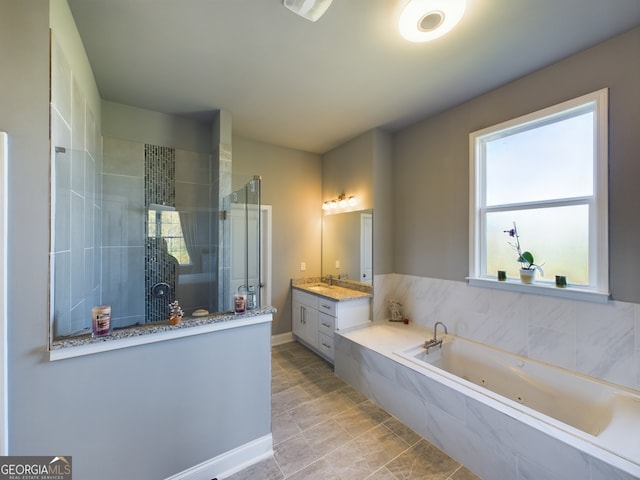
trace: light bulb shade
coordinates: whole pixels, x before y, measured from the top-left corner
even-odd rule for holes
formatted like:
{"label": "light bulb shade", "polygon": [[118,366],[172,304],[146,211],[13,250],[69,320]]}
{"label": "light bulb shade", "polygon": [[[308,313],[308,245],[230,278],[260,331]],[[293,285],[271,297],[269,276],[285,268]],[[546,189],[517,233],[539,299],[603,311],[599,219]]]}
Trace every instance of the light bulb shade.
{"label": "light bulb shade", "polygon": [[333,0],[283,0],[283,5],[290,10],[308,20],[314,22],[318,20],[326,11],[331,4]]}
{"label": "light bulb shade", "polygon": [[466,6],[466,0],[410,0],[404,8],[399,19],[399,29],[402,36],[406,39],[413,42],[426,42],[437,38],[449,32],[461,19],[464,13]]}
{"label": "light bulb shade", "polygon": [[352,195],[347,197],[344,193],[339,195],[337,199],[329,200],[323,202],[322,206],[322,210],[325,211],[338,210],[350,208],[355,206],[359,203],[357,197]]}

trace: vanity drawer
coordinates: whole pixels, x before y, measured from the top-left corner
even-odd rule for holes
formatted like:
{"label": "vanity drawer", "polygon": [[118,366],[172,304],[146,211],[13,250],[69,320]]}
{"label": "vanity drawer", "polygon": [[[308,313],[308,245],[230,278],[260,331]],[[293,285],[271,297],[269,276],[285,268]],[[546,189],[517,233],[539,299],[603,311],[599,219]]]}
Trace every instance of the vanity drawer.
{"label": "vanity drawer", "polygon": [[323,298],[318,298],[318,310],[323,313],[330,315],[334,317],[336,316],[336,302],[328,300]]}
{"label": "vanity drawer", "polygon": [[324,355],[333,360],[334,356],[334,341],[333,336],[329,336],[323,333],[319,333],[318,337],[319,337],[318,345],[319,349]]}
{"label": "vanity drawer", "polygon": [[333,333],[335,330],[335,317],[329,315],[319,311],[319,319],[318,328],[319,332],[333,337]]}

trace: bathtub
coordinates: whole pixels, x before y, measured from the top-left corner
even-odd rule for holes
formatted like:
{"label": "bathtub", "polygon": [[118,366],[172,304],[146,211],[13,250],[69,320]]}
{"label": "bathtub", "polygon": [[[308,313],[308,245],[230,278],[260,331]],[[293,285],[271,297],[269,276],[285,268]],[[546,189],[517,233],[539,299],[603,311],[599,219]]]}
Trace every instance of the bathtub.
{"label": "bathtub", "polygon": [[[500,350],[453,335],[446,335],[441,348],[432,346],[427,353],[423,346],[425,340],[433,336],[430,330],[418,330],[386,325],[378,325],[356,331],[337,333],[335,353],[336,373],[429,440],[485,478],[590,478],[619,479],[640,478],[640,396],[638,392]],[[504,456],[487,462],[489,455]]]}
{"label": "bathtub", "polygon": [[394,353],[420,367],[447,378],[508,407],[636,463],[640,460],[640,396],[629,390],[569,371],[500,350],[461,337],[446,335],[441,348],[432,347],[427,351],[422,344]]}

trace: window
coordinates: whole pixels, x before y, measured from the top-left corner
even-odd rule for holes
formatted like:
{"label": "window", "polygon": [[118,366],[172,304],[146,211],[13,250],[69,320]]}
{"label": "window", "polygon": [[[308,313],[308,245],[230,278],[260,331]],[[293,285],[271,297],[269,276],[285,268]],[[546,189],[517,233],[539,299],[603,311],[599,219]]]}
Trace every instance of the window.
{"label": "window", "polygon": [[190,265],[191,261],[184,238],[179,212],[166,210],[158,211],[150,209],[148,212],[148,236],[155,238],[163,238],[166,243],[168,253],[176,259],[180,265]]}
{"label": "window", "polygon": [[470,279],[495,281],[499,270],[506,270],[509,280],[506,285],[517,284],[519,264],[508,232],[516,221],[522,251],[533,252],[535,263],[543,267],[544,275],[537,280],[536,286],[554,287],[555,275],[566,275],[570,290],[582,290],[608,294],[607,158],[607,89],[603,90],[470,134],[471,183],[470,208]]}

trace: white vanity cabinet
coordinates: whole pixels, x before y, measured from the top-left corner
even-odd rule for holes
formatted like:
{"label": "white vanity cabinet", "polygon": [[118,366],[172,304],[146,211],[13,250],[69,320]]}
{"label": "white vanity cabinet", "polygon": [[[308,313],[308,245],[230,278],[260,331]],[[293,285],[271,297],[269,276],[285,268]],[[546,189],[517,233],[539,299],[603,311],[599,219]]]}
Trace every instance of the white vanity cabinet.
{"label": "white vanity cabinet", "polygon": [[292,333],[297,337],[314,349],[318,349],[318,320],[319,316],[318,305],[318,296],[308,293],[294,290],[292,300]]}
{"label": "white vanity cabinet", "polygon": [[370,310],[370,297],[365,295],[354,298],[340,299],[331,299],[324,296],[311,293],[294,288],[292,292],[292,303],[293,307],[292,318],[292,330],[294,335],[306,345],[333,363],[334,353],[334,331],[369,322],[371,317]]}

